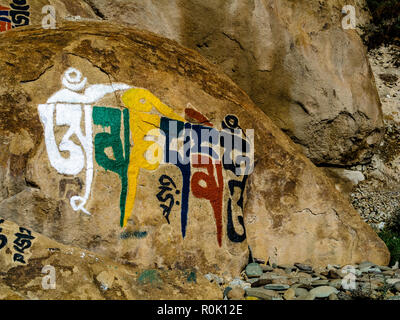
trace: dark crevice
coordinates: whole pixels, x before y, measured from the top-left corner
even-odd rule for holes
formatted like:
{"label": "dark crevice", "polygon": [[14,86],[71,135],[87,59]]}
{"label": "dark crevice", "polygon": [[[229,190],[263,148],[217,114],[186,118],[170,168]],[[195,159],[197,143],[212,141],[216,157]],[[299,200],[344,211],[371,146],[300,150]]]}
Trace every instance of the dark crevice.
{"label": "dark crevice", "polygon": [[20,83],[26,83],[33,82],[38,80],[50,69],[55,65],[50,65],[50,66],[44,69],[37,77],[33,79],[25,80],[20,81]]}
{"label": "dark crevice", "polygon": [[236,43],[237,43],[240,48],[240,49],[245,50],[244,48],[238,40],[232,37],[226,33],[224,32],[222,32],[223,35],[232,41]]}
{"label": "dark crevice", "polygon": [[94,4],[92,0],[84,0],[84,2],[86,2],[91,8],[95,15],[103,20],[106,20],[105,16]]}
{"label": "dark crevice", "polygon": [[25,178],[25,182],[27,186],[35,189],[39,189],[39,190],[41,189],[39,185],[38,185],[34,182]]}
{"label": "dark crevice", "polygon": [[302,102],[298,101],[294,101],[295,104],[301,107],[301,108],[306,114],[310,115],[310,112],[309,111]]}

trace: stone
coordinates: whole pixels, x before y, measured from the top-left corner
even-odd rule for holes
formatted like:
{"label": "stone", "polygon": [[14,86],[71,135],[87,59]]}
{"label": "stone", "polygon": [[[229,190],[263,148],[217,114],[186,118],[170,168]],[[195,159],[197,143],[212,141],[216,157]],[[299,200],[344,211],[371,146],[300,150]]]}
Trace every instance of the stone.
{"label": "stone", "polygon": [[252,296],[265,300],[272,300],[273,297],[277,297],[279,295],[278,293],[274,291],[261,288],[248,288],[245,290],[247,296]]}
{"label": "stone", "polygon": [[341,272],[337,270],[330,270],[328,274],[328,278],[333,279],[341,279],[342,277]]}
{"label": "stone", "polygon": [[272,290],[287,290],[290,286],[286,284],[268,284],[264,286],[265,289]]}
{"label": "stone", "polygon": [[[388,249],[371,228],[366,225],[344,197],[336,191],[330,180],[302,154],[297,146],[218,68],[193,51],[151,33],[104,22],[67,22],[58,24],[55,30],[35,26],[0,34],[0,76],[2,80],[0,91],[0,178],[0,216],[65,244],[78,246],[125,263],[135,263],[144,270],[159,267],[188,270],[197,267],[201,274],[225,272],[238,275],[248,262],[250,245],[255,256],[265,261],[276,252],[278,264],[291,264],[295,261],[314,263],[348,263],[367,259],[383,265],[389,261]],[[235,120],[243,130],[254,129],[254,161],[257,165],[245,181],[229,170],[215,172],[213,182],[222,177],[224,188],[219,189],[219,202],[209,201],[200,184],[201,168],[194,165],[189,176],[171,163],[149,164],[139,149],[144,143],[130,144],[128,136],[137,141],[142,140],[136,121],[143,116],[155,120],[155,126],[146,123],[147,128],[160,134],[160,123],[185,123],[186,128],[206,120],[218,130]],[[231,203],[232,212],[226,209],[230,199],[228,181],[242,181],[246,196],[242,207]],[[174,204],[170,211],[161,206],[166,184],[177,187],[173,191]],[[24,152],[33,146],[26,154],[13,154],[16,143],[9,145],[15,137],[31,137],[26,147],[16,152]],[[75,120],[74,130],[78,132],[69,139],[68,126],[57,124]],[[154,117],[141,109],[151,108],[164,116]],[[120,133],[104,131],[112,119],[112,129]],[[89,130],[87,138],[77,123]],[[124,149],[131,152],[129,159],[125,159]],[[112,147],[106,144],[108,138],[114,141]],[[124,171],[115,163],[124,163]]]}
{"label": "stone", "polygon": [[290,271],[295,269],[296,268],[292,265],[286,264],[284,265],[278,265],[278,268],[281,269],[285,270],[285,273],[288,268]]}
{"label": "stone", "polygon": [[255,277],[259,277],[263,274],[263,270],[262,269],[258,263],[251,263],[246,266],[245,270],[247,277],[251,278]]}
{"label": "stone", "polygon": [[272,282],[272,280],[271,279],[259,278],[261,279],[257,279],[257,281],[256,281],[252,283],[251,282],[251,287],[259,287],[264,286],[268,284],[271,284]]}
{"label": "stone", "polygon": [[342,286],[342,281],[344,280],[340,279],[336,279],[334,280],[333,280],[329,282],[329,286],[333,287],[337,289],[340,289]]}
{"label": "stone", "polygon": [[297,275],[298,277],[307,278],[311,279],[312,277],[313,276],[309,273],[302,272],[298,272]]}
{"label": "stone", "polygon": [[375,267],[369,267],[371,268],[367,269],[367,272],[372,273],[380,273],[383,272],[379,269],[381,268]]}
{"label": "stone", "polygon": [[[273,121],[304,149],[305,154],[316,163],[340,165],[357,164],[368,160],[380,142],[383,134],[383,117],[379,97],[363,43],[356,32],[343,29],[340,22],[343,18],[341,7],[348,3],[329,0],[317,8],[308,0],[251,1],[242,3],[195,0],[187,0],[183,3],[134,0],[90,0],[103,19],[121,24],[126,24],[154,32],[177,41],[183,45],[197,51],[217,65],[241,87]],[[360,15],[365,15],[363,2],[353,2],[359,24]]]}
{"label": "stone", "polygon": [[371,262],[367,261],[363,261],[365,262],[361,262],[358,266],[359,269],[361,270],[367,268],[369,268],[375,266],[375,264]]}
{"label": "stone", "polygon": [[258,281],[260,279],[258,278],[247,278],[246,282],[252,284]]}
{"label": "stone", "polygon": [[338,300],[338,296],[334,293],[331,293],[328,298],[330,300]]}
{"label": "stone", "polygon": [[274,268],[268,265],[260,265],[261,269],[262,267],[263,272],[270,272],[274,270]]}
{"label": "stone", "polygon": [[311,285],[314,286],[324,286],[328,285],[330,281],[328,280],[316,280],[312,282]]}
{"label": "stone", "polygon": [[352,299],[349,293],[341,292],[340,291],[337,295],[339,300],[352,300]]}
{"label": "stone", "polygon": [[308,294],[302,295],[296,298],[296,300],[315,300],[315,298],[316,298],[314,294],[310,292],[306,293]]}
{"label": "stone", "polygon": [[243,300],[245,295],[245,291],[244,289],[239,287],[235,287],[227,293],[227,296],[229,300]]}
{"label": "stone", "polygon": [[320,286],[315,288],[310,291],[311,294],[315,295],[316,298],[326,298],[333,293],[337,294],[339,292],[336,288],[328,286]]}
{"label": "stone", "polygon": [[290,285],[294,283],[294,281],[290,279],[286,278],[281,277],[283,278],[274,279],[272,280],[272,284],[279,284]]}
{"label": "stone", "polygon": [[400,281],[399,281],[395,283],[394,282],[393,288],[398,292],[400,292]]}
{"label": "stone", "polygon": [[310,278],[297,278],[297,281],[298,283],[308,287],[309,285],[311,288],[312,279]]}
{"label": "stone", "polygon": [[295,289],[295,293],[296,297],[303,296],[307,295],[308,294],[308,290],[300,287],[299,287]]}
{"label": "stone", "polygon": [[386,283],[391,284],[389,285],[393,285],[399,282],[400,282],[400,279],[399,279],[393,278],[395,279],[386,279]]}
{"label": "stone", "polygon": [[383,273],[388,271],[388,272],[390,271],[391,273],[392,269],[393,268],[386,266],[378,266],[379,269],[382,270]]}
{"label": "stone", "polygon": [[283,296],[284,299],[287,300],[293,300],[295,298],[296,294],[295,290],[291,288],[287,289],[289,290],[286,290]]}
{"label": "stone", "polygon": [[306,272],[312,272],[313,270],[311,266],[304,264],[298,263],[293,264],[299,269]]}

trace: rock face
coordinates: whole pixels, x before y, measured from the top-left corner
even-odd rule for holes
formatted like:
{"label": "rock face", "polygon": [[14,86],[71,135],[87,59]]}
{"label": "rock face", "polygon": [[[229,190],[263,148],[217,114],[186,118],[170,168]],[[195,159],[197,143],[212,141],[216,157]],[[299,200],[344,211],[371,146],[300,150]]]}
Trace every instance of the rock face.
{"label": "rock face", "polygon": [[[379,264],[389,263],[389,254],[384,244],[335,189],[330,180],[303,155],[295,144],[225,75],[195,52],[181,47],[176,43],[149,33],[105,23],[69,23],[52,30],[44,30],[40,27],[9,31],[0,34],[0,76],[2,83],[0,90],[0,216],[61,243],[86,249],[122,262],[148,268],[170,267],[182,270],[193,268],[222,275],[238,274],[248,261],[248,246],[252,248],[253,257],[278,259],[279,263],[306,262],[317,264],[336,263],[343,264],[366,260]],[[245,153],[234,154],[230,163],[229,141],[235,142],[232,147]],[[178,157],[176,150],[188,145],[192,146]],[[216,140],[207,140],[204,132],[212,134]]]}
{"label": "rock face", "polygon": [[[120,300],[171,299],[220,299],[221,291],[217,285],[208,282],[202,274],[197,274],[196,282],[188,281],[187,271],[167,270],[144,270],[136,267],[124,265],[110,259],[80,248],[64,245],[11,222],[0,219],[0,300],[52,299],[57,300],[61,299],[70,300],[80,299],[91,300],[116,299]],[[157,275],[157,281],[143,281],[144,276],[151,272]]]}
{"label": "rock face", "polygon": [[221,67],[252,99],[264,112],[298,144],[314,163],[323,164],[348,165],[365,162],[370,159],[383,134],[382,112],[380,102],[364,47],[356,31],[342,28],[342,21],[345,16],[341,12],[344,5],[354,5],[356,9],[356,23],[364,23],[368,18],[364,1],[330,0],[316,4],[307,0],[294,1],[284,0],[215,1],[209,0],[142,1],[138,0],[91,0],[92,6],[101,18],[127,24],[154,32],[177,41],[186,47],[194,49]]}

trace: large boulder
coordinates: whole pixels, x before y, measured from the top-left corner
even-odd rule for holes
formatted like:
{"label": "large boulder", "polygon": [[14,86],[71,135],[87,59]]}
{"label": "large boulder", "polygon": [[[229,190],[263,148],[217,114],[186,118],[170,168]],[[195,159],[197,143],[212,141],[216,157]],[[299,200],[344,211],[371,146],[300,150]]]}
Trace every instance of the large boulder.
{"label": "large boulder", "polygon": [[[389,261],[388,250],[372,229],[362,221],[358,214],[339,194],[330,180],[304,156],[297,146],[218,68],[193,51],[180,46],[175,42],[147,32],[102,22],[80,23],[69,22],[52,31],[36,27],[13,30],[0,34],[0,77],[2,81],[0,92],[0,216],[64,244],[84,248],[126,263],[147,267],[197,268],[201,271],[228,275],[239,273],[248,260],[248,245],[255,257],[266,258],[274,256],[280,261],[310,262],[317,265],[327,263],[351,263],[367,260],[383,265]],[[174,161],[176,147],[187,146],[188,141],[194,144],[180,161]],[[246,164],[245,171],[230,163],[229,141],[236,140],[234,164]],[[203,136],[196,140],[194,134],[200,130],[216,134],[217,140],[204,141]],[[201,158],[195,153],[198,141],[202,141]],[[177,132],[184,132],[186,137],[177,139]],[[210,153],[214,160],[209,163],[205,161]]]}
{"label": "large boulder", "polygon": [[314,163],[321,164],[348,165],[367,162],[380,142],[383,134],[383,122],[380,102],[364,47],[356,31],[342,28],[342,9],[346,4],[355,6],[357,25],[369,19],[364,0],[331,0],[316,3],[308,0],[238,0],[226,1],[204,0],[91,0],[92,7],[99,18],[126,24],[154,32],[177,41],[186,47],[194,49],[222,68],[251,98],[264,112],[298,144]]}

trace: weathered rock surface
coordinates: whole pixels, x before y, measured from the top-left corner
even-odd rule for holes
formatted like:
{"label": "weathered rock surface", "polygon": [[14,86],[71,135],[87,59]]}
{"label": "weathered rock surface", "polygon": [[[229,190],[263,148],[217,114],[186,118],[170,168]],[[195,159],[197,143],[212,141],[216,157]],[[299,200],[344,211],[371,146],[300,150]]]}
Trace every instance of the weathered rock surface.
{"label": "weathered rock surface", "polygon": [[[335,263],[344,264],[366,260],[379,264],[387,264],[390,256],[384,244],[335,189],[331,181],[302,154],[297,146],[225,75],[195,52],[181,47],[175,42],[144,32],[105,23],[67,23],[55,30],[36,28],[9,31],[0,35],[0,76],[2,83],[0,90],[0,216],[27,227],[59,242],[87,249],[114,259],[148,268],[172,267],[184,270],[195,267],[201,271],[219,274],[238,274],[247,262],[249,244],[254,257],[267,261],[270,256],[282,264],[298,262],[318,264]],[[242,130],[254,129],[254,170],[250,176],[238,176],[228,168],[190,166],[191,174],[172,164],[151,165],[143,156],[148,147],[142,141],[148,130],[162,127],[175,121],[188,127],[195,123],[222,130],[222,125],[239,125]],[[172,198],[171,203],[166,202],[163,192],[170,190]],[[167,131],[166,137],[174,136],[172,131]],[[253,142],[249,134],[246,142]]]}
{"label": "weathered rock surface", "polygon": [[282,0],[217,1],[211,0],[142,1],[138,0],[92,0],[93,7],[100,13],[99,17],[151,31],[173,39],[185,46],[196,50],[222,68],[280,128],[302,147],[307,156],[316,163],[346,165],[367,161],[373,154],[374,149],[379,145],[383,132],[382,111],[374,80],[364,47],[356,31],[342,29],[342,8],[346,5],[355,5],[357,23],[363,24],[369,17],[365,9],[365,1],[331,0],[315,4],[307,0],[296,1]]}
{"label": "weathered rock surface", "polygon": [[[116,299],[120,300],[197,299],[220,299],[221,291],[217,284],[210,283],[198,272],[196,282],[188,281],[188,275],[191,270],[186,271],[161,269],[155,270],[144,270],[133,266],[121,264],[111,259],[77,247],[67,246],[11,222],[0,220],[0,300],[51,299],[58,300],[73,300],[78,299],[91,300]],[[159,276],[160,282],[142,281],[144,274],[148,273],[152,271]],[[19,237],[18,246],[24,252],[17,251],[13,241]],[[3,240],[8,239],[5,245]]]}
{"label": "weathered rock surface", "polygon": [[[297,264],[290,274],[282,275],[282,269],[285,265],[278,265],[270,266],[272,270],[267,271],[257,279],[251,278],[247,278],[245,273],[242,273],[243,279],[234,279],[224,291],[232,290],[232,287],[239,287],[245,289],[245,296],[240,299],[248,299],[257,298],[261,300],[279,300],[283,299],[288,300],[357,300],[361,299],[368,300],[395,300],[400,299],[400,280],[397,278],[400,271],[397,264],[390,267],[384,266],[377,266],[367,260],[357,265],[349,265],[345,266],[335,265],[327,265],[326,267],[314,266],[310,266],[312,273],[304,273],[301,268],[303,264]],[[253,288],[254,280],[260,281],[267,277],[285,279],[289,285],[280,287],[274,285],[271,290],[271,285],[267,285],[262,288]],[[313,279],[312,284],[308,283],[309,277]],[[265,263],[260,266],[267,266]],[[228,294],[227,298],[231,299]]]}

